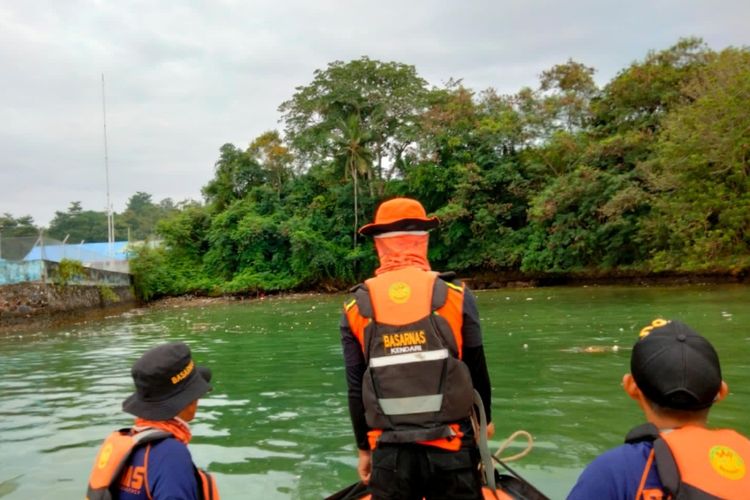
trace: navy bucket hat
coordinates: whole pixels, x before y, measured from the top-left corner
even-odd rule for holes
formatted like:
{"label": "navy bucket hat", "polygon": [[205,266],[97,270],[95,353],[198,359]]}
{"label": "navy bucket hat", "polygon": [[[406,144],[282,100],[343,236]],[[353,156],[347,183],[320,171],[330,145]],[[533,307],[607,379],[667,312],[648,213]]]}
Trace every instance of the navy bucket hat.
{"label": "navy bucket hat", "polygon": [[122,402],[122,407],[124,411],[139,417],[151,420],[168,420],[176,416],[193,401],[199,398],[212,389],[210,384],[211,372],[208,368],[197,366],[192,358],[190,349],[184,342],[171,342],[153,348],[146,352],[134,363],[131,372],[135,386],[135,392]]}

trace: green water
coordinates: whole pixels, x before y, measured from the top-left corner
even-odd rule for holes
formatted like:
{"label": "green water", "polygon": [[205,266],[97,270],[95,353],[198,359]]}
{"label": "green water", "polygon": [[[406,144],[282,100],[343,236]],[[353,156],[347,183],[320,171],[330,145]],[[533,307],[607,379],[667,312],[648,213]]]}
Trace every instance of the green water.
{"label": "green water", "polygon": [[[192,308],[134,312],[61,329],[0,336],[0,497],[11,499],[83,498],[85,482],[100,441],[109,431],[129,424],[129,418],[119,410],[121,401],[132,391],[129,368],[140,352],[160,342],[181,339],[190,344],[198,361],[213,368],[215,390],[202,401],[193,427],[192,451],[195,461],[216,474],[223,498],[317,499],[355,481],[356,456],[347,413],[344,376],[337,327],[342,296],[311,296]],[[602,451],[619,443],[627,429],[641,422],[638,410],[620,389],[620,378],[627,370],[630,348],[641,327],[657,316],[681,318],[708,336],[719,350],[731,395],[713,410],[711,423],[750,433],[748,371],[750,356],[750,288],[738,286],[624,288],[608,287],[521,289],[477,292],[493,389],[493,411],[497,428],[496,449],[500,437],[520,428],[530,431],[536,440],[533,452],[514,467],[552,498],[563,498],[586,462]],[[600,346],[605,353],[581,352],[588,346]]]}

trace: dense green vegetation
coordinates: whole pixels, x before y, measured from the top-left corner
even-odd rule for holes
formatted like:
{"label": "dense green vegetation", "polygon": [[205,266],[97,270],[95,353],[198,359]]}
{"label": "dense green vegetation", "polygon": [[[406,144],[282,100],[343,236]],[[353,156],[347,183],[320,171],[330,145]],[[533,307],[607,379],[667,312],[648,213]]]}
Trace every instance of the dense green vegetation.
{"label": "dense green vegetation", "polygon": [[[169,206],[153,220],[164,243],[159,249],[144,248],[132,263],[138,292],[145,298],[187,293],[252,293],[308,289],[341,289],[370,274],[377,264],[371,242],[356,235],[355,229],[371,218],[379,201],[397,195],[416,197],[443,222],[431,237],[430,258],[435,268],[455,270],[462,275],[517,273],[536,275],[560,273],[739,272],[750,267],[750,48],[729,48],[716,53],[698,39],[684,39],[668,49],[649,53],[599,88],[593,79],[594,69],[571,59],[542,73],[538,85],[504,96],[491,89],[475,91],[454,80],[439,88],[429,87],[411,65],[367,59],[330,63],[279,107],[285,130],[266,132],[245,147],[222,145],[213,178],[202,189],[206,202]],[[67,215],[58,213],[59,227]]]}
{"label": "dense green vegetation", "polygon": [[[151,195],[143,192],[137,192],[129,198],[124,212],[115,215],[115,232],[118,240],[141,240],[155,236],[155,229],[157,221],[166,217],[177,211],[177,207],[171,199],[167,198],[158,203],[153,203]],[[82,241],[93,242],[107,241],[107,217],[104,211],[83,210],[80,202],[73,201],[66,212],[57,211],[46,232],[47,236],[61,240],[68,238],[70,242],[78,243]]]}
{"label": "dense green vegetation", "polygon": [[537,88],[525,88],[513,95],[500,95],[491,88],[477,93],[455,80],[440,88],[430,88],[411,65],[367,59],[331,63],[280,107],[286,129],[261,135],[245,149],[229,144],[222,146],[214,177],[204,188],[206,204],[187,207],[158,225],[165,246],[157,250],[144,250],[133,263],[140,293],[145,297],[185,293],[248,293],[279,290],[344,287],[370,274],[377,263],[370,242],[357,237],[354,229],[371,218],[378,201],[397,195],[415,196],[443,221],[431,240],[431,260],[436,268],[456,270],[463,275],[515,272],[533,274],[677,271],[684,272],[738,272],[750,265],[750,50],[730,48],[717,53],[697,39],[686,39],[631,64],[600,89],[593,80],[594,69],[571,60],[542,72]]}
{"label": "dense green vegetation", "polygon": [[[178,211],[186,202],[176,205],[171,199],[167,198],[158,203],[152,202],[152,195],[142,192],[137,192],[129,198],[124,212],[114,214],[115,232],[118,240],[142,240],[156,237],[156,222]],[[105,211],[84,210],[80,202],[73,201],[65,212],[57,211],[48,228],[43,231],[45,236],[60,240],[68,239],[71,243],[107,241],[107,216]],[[8,213],[0,215],[0,230],[5,238],[39,236],[40,230],[30,216],[16,217]]]}

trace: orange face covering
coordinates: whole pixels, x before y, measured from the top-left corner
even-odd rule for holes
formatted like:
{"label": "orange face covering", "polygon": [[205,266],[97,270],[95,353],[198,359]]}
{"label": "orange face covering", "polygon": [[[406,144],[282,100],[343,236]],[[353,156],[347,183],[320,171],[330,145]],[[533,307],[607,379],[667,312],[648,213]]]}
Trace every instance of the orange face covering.
{"label": "orange face covering", "polygon": [[157,421],[138,418],[135,421],[135,429],[144,428],[156,428],[170,433],[178,440],[187,445],[191,439],[191,432],[187,423],[180,419],[176,418],[164,421]]}
{"label": "orange face covering", "polygon": [[423,234],[396,234],[392,236],[382,236],[374,238],[375,245],[381,265],[375,272],[376,275],[406,267],[417,267],[425,271],[430,271],[430,265],[427,259],[427,253],[429,236],[426,232]]}

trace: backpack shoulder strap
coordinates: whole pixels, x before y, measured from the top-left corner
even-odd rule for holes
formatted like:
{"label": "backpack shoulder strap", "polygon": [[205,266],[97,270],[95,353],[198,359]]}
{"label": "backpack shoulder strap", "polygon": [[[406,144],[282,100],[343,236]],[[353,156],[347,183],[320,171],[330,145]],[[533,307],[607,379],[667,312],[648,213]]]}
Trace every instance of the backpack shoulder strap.
{"label": "backpack shoulder strap", "polygon": [[134,443],[134,448],[143,444],[167,438],[172,436],[172,434],[166,431],[158,429],[148,428],[148,429],[141,431],[136,434],[132,436]]}
{"label": "backpack shoulder strap", "polygon": [[651,423],[645,423],[634,428],[629,431],[625,438],[625,443],[632,444],[647,441],[654,441],[660,437],[660,433],[657,427]]}
{"label": "backpack shoulder strap", "polygon": [[199,491],[202,500],[220,500],[218,489],[216,482],[212,475],[200,468],[194,466],[196,477],[198,481]]}
{"label": "backpack shoulder strap", "polygon": [[676,498],[676,494],[680,484],[680,477],[676,462],[666,442],[661,438],[659,429],[653,423],[645,423],[634,428],[628,433],[625,439],[625,443],[632,444],[642,442],[653,442],[653,447],[646,464],[641,481],[641,485],[638,491],[642,491],[647,476],[653,462],[655,464],[660,481],[665,492],[670,494],[672,498]]}
{"label": "backpack shoulder strap", "polygon": [[665,491],[670,494],[673,498],[677,498],[677,494],[681,484],[680,474],[674,457],[668,445],[664,439],[659,438],[654,441],[654,450],[656,467],[660,480]]}
{"label": "backpack shoulder strap", "polygon": [[432,295],[431,308],[431,313],[441,308],[446,303],[448,294],[448,287],[445,281],[441,279],[436,279],[434,283]]}
{"label": "backpack shoulder strap", "polygon": [[351,291],[353,293],[360,315],[366,318],[373,318],[374,316],[372,301],[370,297],[369,290],[366,284],[362,283],[354,287]]}

